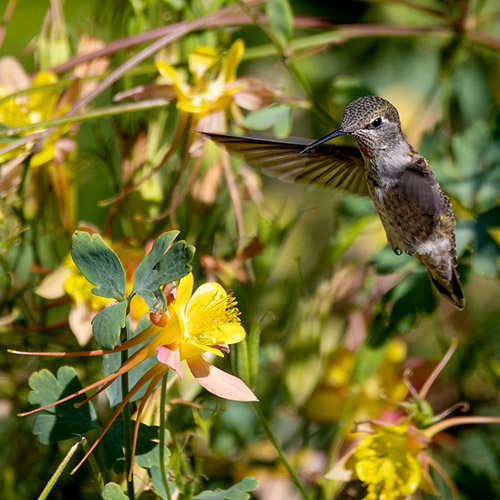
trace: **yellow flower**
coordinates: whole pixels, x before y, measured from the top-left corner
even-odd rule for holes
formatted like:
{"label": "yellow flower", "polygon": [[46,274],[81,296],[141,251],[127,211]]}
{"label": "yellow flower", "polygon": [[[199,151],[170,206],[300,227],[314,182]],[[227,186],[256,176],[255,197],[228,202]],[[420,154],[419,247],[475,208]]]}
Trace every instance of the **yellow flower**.
{"label": "yellow flower", "polygon": [[167,294],[167,312],[162,315],[151,314],[152,324],[129,340],[109,351],[99,350],[84,352],[56,353],[9,351],[18,354],[53,356],[92,356],[120,352],[145,343],[120,366],[115,372],[80,390],[47,406],[35,409],[22,415],[30,414],[56,405],[99,387],[98,391],[78,406],[84,404],[107,387],[120,376],[157,353],[158,362],[142,376],[119,405],[95,442],[75,469],[79,467],[99,442],[127,403],[142,387],[147,386],[145,394],[137,412],[134,440],[136,444],[141,414],[147,400],[162,377],[172,369],[182,378],[181,361],[186,361],[191,372],[200,385],[212,393],[222,398],[239,401],[257,401],[256,397],[242,380],[215,367],[203,358],[202,354],[208,352],[223,356],[222,351],[228,351],[228,345],[241,341],[245,336],[245,331],[240,322],[235,300],[217,283],[207,283],[201,286],[192,295],[193,277],[191,273],[179,282],[179,286]]}
{"label": "yellow flower", "polygon": [[459,494],[453,482],[439,463],[424,451],[432,442],[434,436],[446,429],[459,425],[466,425],[478,423],[500,423],[500,417],[478,416],[469,416],[446,418],[450,413],[458,408],[464,410],[468,409],[467,403],[458,403],[435,417],[432,410],[425,398],[429,389],[454,352],[457,344],[455,340],[443,358],[431,374],[418,393],[409,382],[405,373],[405,380],[412,397],[402,403],[394,403],[399,407],[406,410],[408,414],[395,425],[388,425],[379,421],[369,420],[356,425],[354,431],[370,434],[343,456],[327,474],[326,478],[346,482],[357,478],[367,487],[367,494],[364,500],[400,500],[411,495],[419,489],[435,496],[441,496],[430,475],[430,466],[438,473],[450,489],[454,500],[458,500]]}
{"label": "yellow flower", "polygon": [[200,46],[190,51],[188,58],[188,67],[193,79],[193,85],[188,84],[174,67],[163,61],[158,61],[156,65],[161,75],[173,83],[177,99],[177,106],[179,110],[193,114],[197,120],[211,112],[227,110],[231,102],[231,96],[238,88],[233,85],[236,75],[236,70],[244,52],[244,42],[238,38],[231,46],[216,79],[211,79],[209,73],[213,71],[218,59],[218,54],[215,49],[204,46]]}
{"label": "yellow flower", "polygon": [[[393,405],[380,398],[381,394],[391,401],[402,401],[409,391],[401,377],[402,371],[402,363],[406,355],[406,345],[400,340],[395,340],[388,347],[383,360],[376,372],[365,382],[356,399],[353,411],[353,420],[360,420],[374,418],[380,418],[383,413],[389,410],[394,413]],[[324,373],[320,382],[311,395],[305,406],[307,416],[314,421],[322,424],[338,421],[341,415],[351,387],[351,375],[354,365],[354,353],[344,347],[338,346],[327,358]],[[349,432],[350,424],[346,425],[346,431]]]}
{"label": "yellow flower", "polygon": [[421,478],[421,466],[417,458],[423,445],[411,441],[407,425],[393,426],[382,426],[373,434],[363,439],[357,446],[354,455],[356,462],[355,469],[357,476],[367,487],[367,500],[399,500],[415,492],[419,486]]}
{"label": "yellow flower", "polygon": [[[58,89],[52,85],[58,82],[58,78],[54,73],[41,71],[29,82],[29,88],[49,86],[29,93],[7,98],[10,94],[24,90],[28,87],[27,83],[28,77],[19,63],[14,58],[4,58],[0,63],[0,67],[4,71],[13,71],[16,76],[15,80],[0,82],[0,99],[5,99],[0,104],[0,123],[11,128],[36,123],[58,117],[64,113],[66,107],[58,107],[59,99]],[[37,167],[52,160],[56,153],[56,143],[67,129],[59,128],[44,144],[40,151],[35,152],[29,164],[33,167]],[[29,153],[31,145],[27,145],[0,156],[0,163],[20,155]],[[25,133],[32,134],[33,130]]]}
{"label": "yellow flower", "polygon": [[218,51],[213,48],[205,46],[199,46],[190,51],[188,55],[188,70],[192,77],[192,84],[188,83],[183,75],[172,66],[164,61],[158,61],[156,65],[158,70],[163,77],[173,84],[173,88],[177,101],[177,107],[180,111],[192,115],[199,130],[209,132],[225,132],[226,128],[227,113],[233,102],[238,106],[250,110],[258,109],[274,101],[274,92],[258,79],[249,77],[236,79],[237,68],[243,56],[245,48],[242,39],[237,39],[230,47],[226,56],[220,65],[220,70],[217,69],[220,59]]}

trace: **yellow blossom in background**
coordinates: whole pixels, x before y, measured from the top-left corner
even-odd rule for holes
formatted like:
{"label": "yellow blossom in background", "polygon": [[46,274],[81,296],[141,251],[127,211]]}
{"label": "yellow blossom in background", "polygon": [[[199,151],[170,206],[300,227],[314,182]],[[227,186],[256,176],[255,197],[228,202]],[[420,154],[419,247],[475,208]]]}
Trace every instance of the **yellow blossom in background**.
{"label": "yellow blossom in background", "polygon": [[420,485],[421,473],[421,467],[417,459],[419,453],[422,448],[422,444],[412,441],[408,432],[408,425],[383,426],[373,434],[365,438],[357,445],[354,455],[356,462],[355,468],[357,476],[367,487],[367,493],[366,500],[400,500],[415,492]]}
{"label": "yellow blossom in background", "polygon": [[[13,79],[0,78],[0,99],[4,99],[0,104],[0,123],[7,127],[12,128],[36,123],[59,117],[66,111],[66,107],[58,107],[59,97],[59,90],[54,86],[58,81],[57,75],[44,71],[37,73],[31,81],[18,61],[10,57],[5,57],[0,62],[0,71],[16,75]],[[31,167],[37,167],[53,159],[56,154],[56,143],[68,129],[58,128],[44,144],[40,151],[34,153],[30,161]],[[27,145],[22,148],[17,149],[5,154],[0,157],[2,162],[20,155],[28,154],[32,145]],[[38,90],[8,98],[10,94],[30,88],[42,87]],[[24,134],[32,134],[32,130]]]}
{"label": "yellow blossom in background", "polygon": [[220,55],[216,49],[205,46],[199,46],[190,51],[188,57],[188,69],[192,79],[192,83],[188,83],[180,71],[164,61],[158,61],[156,65],[158,70],[163,77],[173,84],[178,109],[193,116],[196,124],[197,130],[209,132],[225,132],[227,125],[227,114],[233,102],[245,109],[258,109],[272,102],[275,94],[260,80],[253,78],[236,78],[237,68],[243,56],[245,48],[242,39],[237,39],[230,47],[225,58],[221,61]]}
{"label": "yellow blossom in background", "polygon": [[353,433],[369,434],[362,439],[338,460],[333,468],[324,477],[345,483],[357,479],[366,487],[367,493],[363,500],[401,500],[409,498],[419,489],[434,496],[443,496],[434,483],[430,473],[430,466],[440,475],[450,490],[454,500],[458,500],[459,496],[456,487],[441,465],[426,452],[426,448],[432,443],[434,436],[446,429],[460,425],[500,423],[500,417],[488,416],[464,416],[445,418],[457,408],[468,409],[467,403],[459,403],[438,415],[433,415],[431,407],[425,398],[429,389],[452,355],[458,344],[454,341],[440,362],[429,376],[418,393],[406,378],[411,397],[406,401],[394,404],[407,411],[394,426],[375,420],[366,420],[354,425]]}
{"label": "yellow blossom in background", "polygon": [[[353,420],[361,420],[373,418],[381,418],[385,411],[394,413],[394,406],[381,398],[381,394],[391,401],[403,401],[409,391],[401,377],[402,371],[402,363],[406,356],[406,345],[401,340],[396,340],[388,346],[384,359],[377,370],[364,384],[356,400],[353,412]],[[326,360],[324,372],[320,383],[313,392],[305,406],[306,415],[313,421],[324,424],[334,422],[341,418],[343,409],[351,388],[351,375],[354,364],[354,353],[343,346],[339,346],[336,350],[331,353]],[[345,430],[349,432],[350,424]]]}

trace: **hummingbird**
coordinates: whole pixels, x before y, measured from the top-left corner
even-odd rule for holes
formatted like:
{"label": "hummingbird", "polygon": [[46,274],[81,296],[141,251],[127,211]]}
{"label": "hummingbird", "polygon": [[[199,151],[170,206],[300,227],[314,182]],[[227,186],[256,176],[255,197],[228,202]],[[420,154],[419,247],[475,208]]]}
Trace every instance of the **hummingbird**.
{"label": "hummingbird", "polygon": [[[407,141],[402,131],[398,111],[388,100],[374,96],[366,96],[353,101],[346,107],[340,127],[336,130],[308,145],[306,141],[273,140],[250,137],[205,133],[209,138],[223,145],[231,152],[241,154],[249,165],[285,181],[313,184],[371,197],[383,225],[389,245],[398,256],[405,252],[416,257],[424,266],[437,290],[461,311],[465,305],[457,268],[455,233],[455,220],[450,201],[441,188],[426,158],[417,152]],[[342,136],[350,136],[358,146],[324,145],[327,141]]]}

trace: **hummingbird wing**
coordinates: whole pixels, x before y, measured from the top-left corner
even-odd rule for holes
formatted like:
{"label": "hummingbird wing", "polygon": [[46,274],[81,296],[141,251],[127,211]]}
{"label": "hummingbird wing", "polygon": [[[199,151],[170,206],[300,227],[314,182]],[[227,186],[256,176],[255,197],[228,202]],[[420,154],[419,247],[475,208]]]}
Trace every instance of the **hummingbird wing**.
{"label": "hummingbird wing", "polygon": [[433,216],[442,215],[448,213],[451,209],[450,204],[447,198],[441,190],[437,181],[424,158],[422,162],[417,162],[407,167],[401,174],[398,182],[398,186],[404,196],[415,204],[423,214]]}
{"label": "hummingbird wing", "polygon": [[260,169],[267,174],[285,181],[312,184],[341,190],[360,195],[368,196],[368,191],[362,156],[356,147],[327,145],[318,146],[313,150],[300,154],[309,141],[302,142],[227,135],[208,133],[203,134],[218,143],[222,144],[231,152],[241,154],[250,166]]}

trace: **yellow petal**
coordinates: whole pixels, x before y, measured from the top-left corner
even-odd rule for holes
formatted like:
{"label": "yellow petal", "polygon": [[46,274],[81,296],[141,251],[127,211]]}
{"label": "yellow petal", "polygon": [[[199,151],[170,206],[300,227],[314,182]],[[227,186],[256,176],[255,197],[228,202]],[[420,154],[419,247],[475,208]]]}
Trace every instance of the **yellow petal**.
{"label": "yellow petal", "polygon": [[174,67],[163,61],[157,61],[156,66],[160,74],[165,78],[173,83],[177,96],[178,100],[183,99],[188,99],[190,88],[188,84],[183,80],[179,73]]}
{"label": "yellow petal", "polygon": [[217,51],[213,48],[206,46],[198,46],[190,51],[188,55],[188,64],[189,70],[193,75],[196,82],[201,79],[206,72],[214,65],[217,59]]}
{"label": "yellow petal", "polygon": [[218,299],[222,299],[227,297],[227,293],[221,285],[214,282],[202,284],[196,291],[191,298],[185,313],[189,316],[203,312],[209,304]]}
{"label": "yellow petal", "polygon": [[237,68],[243,56],[245,48],[244,43],[241,39],[237,39],[231,46],[227,56],[222,67],[220,77],[224,83],[228,83],[233,81],[236,77]]}
{"label": "yellow petal", "polygon": [[176,294],[175,304],[180,311],[184,312],[189,301],[192,293],[194,280],[192,272],[180,280],[177,290],[177,296]]}

